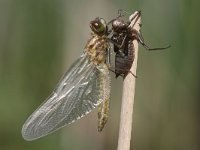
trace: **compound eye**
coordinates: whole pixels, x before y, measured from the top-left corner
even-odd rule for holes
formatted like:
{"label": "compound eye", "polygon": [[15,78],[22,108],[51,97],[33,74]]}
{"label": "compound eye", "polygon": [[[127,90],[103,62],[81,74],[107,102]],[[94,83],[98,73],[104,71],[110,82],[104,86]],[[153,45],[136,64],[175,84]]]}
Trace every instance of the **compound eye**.
{"label": "compound eye", "polygon": [[90,26],[93,32],[97,34],[104,34],[106,32],[107,28],[107,26],[104,19],[100,18],[96,18],[95,20],[91,21]]}

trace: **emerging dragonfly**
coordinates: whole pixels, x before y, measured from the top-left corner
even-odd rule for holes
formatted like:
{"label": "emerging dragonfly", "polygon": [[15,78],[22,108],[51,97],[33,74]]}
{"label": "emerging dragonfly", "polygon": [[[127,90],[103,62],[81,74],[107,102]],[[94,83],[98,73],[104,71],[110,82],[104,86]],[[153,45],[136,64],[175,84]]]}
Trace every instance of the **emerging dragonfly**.
{"label": "emerging dragonfly", "polygon": [[27,120],[24,124],[22,130],[22,135],[24,139],[30,141],[44,136],[51,133],[60,128],[77,120],[84,116],[90,112],[99,105],[98,113],[98,117],[99,121],[98,126],[98,130],[101,131],[106,123],[108,115],[110,95],[110,82],[109,69],[107,63],[109,63],[108,55],[109,57],[109,49],[110,47],[108,37],[109,32],[107,26],[105,22],[102,18],[97,18],[90,22],[90,26],[92,31],[93,31],[92,36],[87,43],[84,50],[84,53],[79,57],[65,74],[53,92],[42,105],[37,108]]}
{"label": "emerging dragonfly", "polygon": [[[169,46],[162,48],[150,48],[146,45],[142,36],[134,27],[136,23],[141,16],[141,12],[140,11],[136,11],[132,14],[129,16],[129,20],[130,21],[126,22],[122,19],[123,15],[121,15],[121,13],[122,11],[126,13],[128,13],[122,10],[119,10],[119,17],[112,21],[112,30],[113,34],[112,35],[111,40],[114,44],[114,52],[116,53],[115,58],[115,71],[116,77],[121,76],[125,77],[128,73],[132,73],[131,74],[136,77],[132,72],[130,72],[130,69],[134,60],[135,54],[135,50],[133,42],[133,40],[137,40],[140,43],[148,50],[161,50],[169,48],[171,46]],[[140,24],[139,24],[140,26],[142,25]]]}

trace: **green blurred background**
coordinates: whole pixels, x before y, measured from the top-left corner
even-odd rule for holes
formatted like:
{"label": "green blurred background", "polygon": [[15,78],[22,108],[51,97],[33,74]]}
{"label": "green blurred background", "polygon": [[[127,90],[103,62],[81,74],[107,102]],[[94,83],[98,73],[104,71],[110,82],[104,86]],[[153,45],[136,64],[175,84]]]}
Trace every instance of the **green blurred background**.
{"label": "green blurred background", "polygon": [[122,83],[122,79],[115,79],[112,74],[112,86],[110,118],[102,134],[97,132],[97,119],[96,110],[82,119],[50,135],[32,142],[24,141],[21,136],[21,128],[24,122],[27,118],[43,101],[51,92],[62,75],[81,53],[90,35],[89,21],[98,16],[110,20],[117,16],[117,10],[120,8],[130,12],[137,10],[142,10],[142,27],[143,35],[147,44],[151,47],[161,47],[171,44],[171,48],[164,51],[148,52],[140,45],[137,79],[136,94],[134,108],[132,140],[131,145],[131,150],[200,150],[200,127],[199,106],[200,102],[199,87],[200,73],[199,69],[200,59],[199,44],[200,4],[200,0],[150,0],[152,1],[138,0],[111,1],[101,0],[68,1],[60,0],[0,0],[0,150],[111,150],[115,150],[117,146],[121,98]]}

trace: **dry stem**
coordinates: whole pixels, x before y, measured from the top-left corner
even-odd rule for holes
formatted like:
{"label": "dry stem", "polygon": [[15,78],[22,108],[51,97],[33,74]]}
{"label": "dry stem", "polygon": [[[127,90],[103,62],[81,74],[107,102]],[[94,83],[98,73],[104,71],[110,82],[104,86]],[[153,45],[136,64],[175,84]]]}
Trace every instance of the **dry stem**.
{"label": "dry stem", "polygon": [[[129,73],[124,80],[123,86],[122,103],[121,107],[120,124],[118,142],[118,150],[129,150],[130,148],[131,135],[132,125],[132,119],[133,109],[135,90],[135,82],[136,78],[130,73]],[[136,75],[137,62],[138,54],[138,41],[136,40],[134,40],[135,56],[135,58],[130,71]],[[132,27],[138,31],[140,30],[140,27],[138,23],[140,23],[141,19],[140,17],[134,27]]]}

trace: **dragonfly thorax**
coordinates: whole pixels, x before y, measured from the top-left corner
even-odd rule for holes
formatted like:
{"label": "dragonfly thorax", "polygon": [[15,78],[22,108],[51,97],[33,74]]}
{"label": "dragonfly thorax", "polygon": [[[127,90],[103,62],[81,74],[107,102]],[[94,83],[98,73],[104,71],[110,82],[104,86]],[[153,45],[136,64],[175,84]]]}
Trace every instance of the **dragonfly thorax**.
{"label": "dragonfly thorax", "polygon": [[106,56],[106,51],[109,47],[109,43],[106,36],[99,36],[95,34],[92,34],[92,36],[89,40],[85,47],[85,51],[90,58],[91,61],[96,65],[100,64],[105,62]]}

